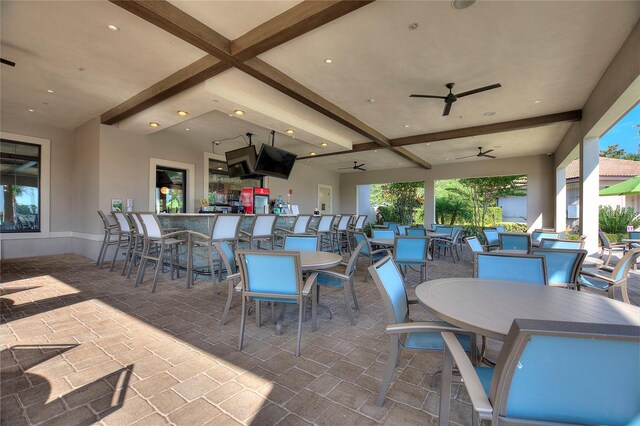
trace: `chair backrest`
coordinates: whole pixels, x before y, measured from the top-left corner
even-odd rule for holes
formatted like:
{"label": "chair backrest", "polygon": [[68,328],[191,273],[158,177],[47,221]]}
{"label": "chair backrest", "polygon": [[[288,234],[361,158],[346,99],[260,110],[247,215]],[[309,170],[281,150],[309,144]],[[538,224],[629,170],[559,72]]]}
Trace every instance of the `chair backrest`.
{"label": "chair backrest", "polygon": [[393,239],[396,235],[394,231],[393,230],[383,229],[378,229],[374,228],[371,230],[372,234],[372,238],[389,238]]}
{"label": "chair backrest", "polygon": [[258,214],[255,218],[253,225],[251,234],[253,237],[257,237],[268,236],[273,235],[276,222],[277,218],[277,215],[267,214]]}
{"label": "chair backrest", "polygon": [[311,215],[298,215],[296,219],[293,227],[292,230],[294,234],[302,234],[306,233],[311,219]]}
{"label": "chair backrest", "polygon": [[242,221],[243,215],[239,214],[219,214],[215,216],[210,235],[212,240],[217,241],[232,241],[237,240],[240,227]]}
{"label": "chair backrest", "polygon": [[362,230],[368,218],[368,216],[366,215],[359,215],[356,220],[354,227],[355,230]]}
{"label": "chair backrest", "polygon": [[515,281],[532,284],[547,285],[545,258],[541,256],[526,255],[487,253],[475,253],[474,272],[474,277],[499,280]]}
{"label": "chair backrest", "polygon": [[465,239],[466,242],[470,249],[473,253],[484,252],[484,249],[478,238],[475,236],[470,236]]}
{"label": "chair backrest", "polygon": [[568,240],[552,239],[542,238],[540,241],[540,248],[568,249],[582,249],[584,245],[584,240]]}
{"label": "chair backrest", "polygon": [[493,229],[485,229],[484,228],[483,233],[487,242],[487,245],[492,246],[497,246],[499,243],[499,233],[497,230]]}
{"label": "chair backrest", "polygon": [[404,236],[406,235],[406,229],[407,229],[410,227],[406,225],[397,225],[398,233],[397,235]]}
{"label": "chair backrest", "polygon": [[369,272],[373,279],[381,295],[390,324],[409,322],[407,296],[402,276],[398,268],[393,259],[389,256],[385,256],[384,258],[369,267]]}
{"label": "chair backrest", "polygon": [[105,213],[101,210],[97,210],[97,211],[105,229],[112,225],[111,224],[108,219],[108,218]]}
{"label": "chair backrest", "polygon": [[283,250],[296,251],[318,251],[318,236],[314,235],[286,235],[284,243]]}
{"label": "chair backrest", "polygon": [[429,237],[413,236],[396,236],[394,247],[393,257],[395,262],[410,261],[426,261],[427,257],[427,249],[429,242]]}
{"label": "chair backrest", "polygon": [[335,216],[336,215],[322,215],[320,219],[317,230],[319,231],[317,232],[328,232],[331,230],[331,226],[334,220]]}
{"label": "chair backrest", "polygon": [[629,239],[640,239],[640,231],[630,231],[629,234]]}
{"label": "chair backrest", "polygon": [[131,230],[129,222],[126,217],[125,213],[121,212],[112,212],[112,214],[115,218],[119,228],[120,232],[130,232]]}
{"label": "chair backrest", "polygon": [[439,233],[449,235],[447,236],[452,236],[453,231],[453,227],[449,226],[441,225],[436,225],[435,228],[435,233]]}
{"label": "chair backrest", "polygon": [[451,235],[452,241],[453,243],[457,243],[462,235],[464,230],[464,228],[460,227],[453,227],[452,233]]}
{"label": "chair backrest", "polygon": [[365,244],[360,253],[369,257],[371,253],[371,249],[369,241],[365,233],[363,232],[352,232],[353,238],[355,241],[356,245],[358,245],[362,242],[365,242]]}
{"label": "chair backrest", "polygon": [[134,226],[135,231],[138,235],[143,236],[144,234],[144,229],[137,213],[128,213],[128,216],[130,221]]}
{"label": "chair backrest", "polygon": [[351,256],[346,266],[345,275],[351,276],[354,274],[357,264],[358,257],[360,253],[366,246],[366,242],[362,241],[363,242],[358,243],[354,250],[352,251]]}
{"label": "chair backrest", "polygon": [[532,248],[531,255],[540,255],[545,257],[545,263],[548,283],[562,283],[569,284],[575,283],[582,264],[587,254],[587,250],[575,249]]}
{"label": "chair backrest", "polygon": [[559,234],[555,232],[551,232],[542,230],[535,230],[531,235],[532,242],[533,241],[539,243],[543,238],[546,239],[557,239],[559,238]]}
{"label": "chair backrest", "polygon": [[[493,424],[501,424],[515,418],[530,424],[539,422],[546,424],[591,424],[630,425],[640,411],[640,363],[637,358],[640,351],[640,326],[620,325],[515,319],[497,361],[491,385],[490,398],[494,407]],[[594,360],[608,360],[606,368],[594,368]]]}
{"label": "chair backrest", "polygon": [[233,274],[239,271],[238,270],[232,247],[230,244],[225,241],[215,242],[214,245],[219,256],[222,260],[228,275],[229,274]]}
{"label": "chair backrest", "polygon": [[617,281],[627,278],[630,268],[635,264],[637,259],[640,255],[640,248],[636,248],[631,250],[630,250],[620,259],[611,273],[611,278]]}
{"label": "chair backrest", "polygon": [[337,227],[337,231],[346,231],[352,219],[353,215],[342,215],[339,220]]}
{"label": "chair backrest", "polygon": [[430,225],[430,229],[434,231],[436,230],[434,229],[438,226],[442,224],[434,223],[433,223]]}
{"label": "chair backrest", "polygon": [[399,227],[398,229],[399,224],[394,222],[390,222],[388,225],[388,229],[394,232],[395,235],[398,235],[399,231]]}
{"label": "chair backrest", "polygon": [[162,237],[162,229],[158,219],[155,213],[138,213],[138,217],[142,225],[144,233],[145,238],[152,238],[156,239]]}
{"label": "chair backrest", "polygon": [[504,226],[495,226],[495,229],[499,232],[497,233],[502,233],[506,232],[506,230]]}
{"label": "chair backrest", "polygon": [[426,236],[426,230],[425,228],[411,227],[407,227],[405,231],[407,236]]}
{"label": "chair backrest", "polygon": [[499,248],[503,250],[529,250],[531,246],[531,237],[529,234],[521,233],[498,233]]}
{"label": "chair backrest", "polygon": [[239,268],[242,275],[244,295],[258,297],[275,297],[283,299],[297,299],[301,298],[302,276],[299,251],[268,251],[264,250],[252,251],[238,250]]}
{"label": "chair backrest", "polygon": [[611,248],[611,244],[610,241],[606,235],[603,231],[599,230],[598,233],[601,244],[603,248]]}

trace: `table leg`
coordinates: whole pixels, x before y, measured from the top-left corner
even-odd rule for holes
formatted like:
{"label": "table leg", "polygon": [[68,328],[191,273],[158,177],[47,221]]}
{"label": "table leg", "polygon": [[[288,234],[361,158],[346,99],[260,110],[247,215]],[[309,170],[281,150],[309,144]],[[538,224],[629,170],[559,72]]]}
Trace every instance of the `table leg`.
{"label": "table leg", "polygon": [[192,273],[193,268],[192,261],[192,236],[190,232],[188,233],[187,244],[188,244],[187,249],[187,288],[191,288],[192,284],[193,284]]}
{"label": "table leg", "polygon": [[450,408],[451,386],[453,360],[449,349],[445,346],[443,353],[443,362],[441,378],[440,394],[439,423],[440,426],[448,426]]}

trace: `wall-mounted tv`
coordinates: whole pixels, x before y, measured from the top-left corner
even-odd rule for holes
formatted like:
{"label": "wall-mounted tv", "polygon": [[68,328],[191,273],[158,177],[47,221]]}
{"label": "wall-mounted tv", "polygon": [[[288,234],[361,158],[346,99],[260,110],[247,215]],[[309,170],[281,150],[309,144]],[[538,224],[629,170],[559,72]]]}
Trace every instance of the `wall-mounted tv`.
{"label": "wall-mounted tv", "polygon": [[229,176],[230,177],[242,177],[253,174],[256,163],[256,153],[254,144],[249,146],[231,151],[227,151],[225,154]]}
{"label": "wall-mounted tv", "polygon": [[263,144],[257,159],[255,167],[254,173],[284,179],[288,179],[294,165],[297,155],[284,150]]}

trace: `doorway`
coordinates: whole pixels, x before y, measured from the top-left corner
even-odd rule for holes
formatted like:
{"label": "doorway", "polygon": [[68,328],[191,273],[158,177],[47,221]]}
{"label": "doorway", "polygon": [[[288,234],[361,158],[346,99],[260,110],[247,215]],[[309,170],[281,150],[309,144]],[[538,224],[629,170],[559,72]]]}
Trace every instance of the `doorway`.
{"label": "doorway", "polygon": [[318,184],[318,209],[321,214],[332,214],[332,186],[328,185]]}

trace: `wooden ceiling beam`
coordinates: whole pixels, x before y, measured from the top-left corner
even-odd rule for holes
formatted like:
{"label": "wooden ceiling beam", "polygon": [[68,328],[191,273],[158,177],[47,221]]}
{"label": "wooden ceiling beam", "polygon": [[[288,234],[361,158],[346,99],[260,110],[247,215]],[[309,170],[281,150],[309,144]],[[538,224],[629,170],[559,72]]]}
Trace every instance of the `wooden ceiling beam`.
{"label": "wooden ceiling beam", "polygon": [[432,168],[431,164],[426,161],[405,148],[401,147],[393,147],[389,149],[396,154],[415,164],[420,167],[426,169],[430,169]]}

